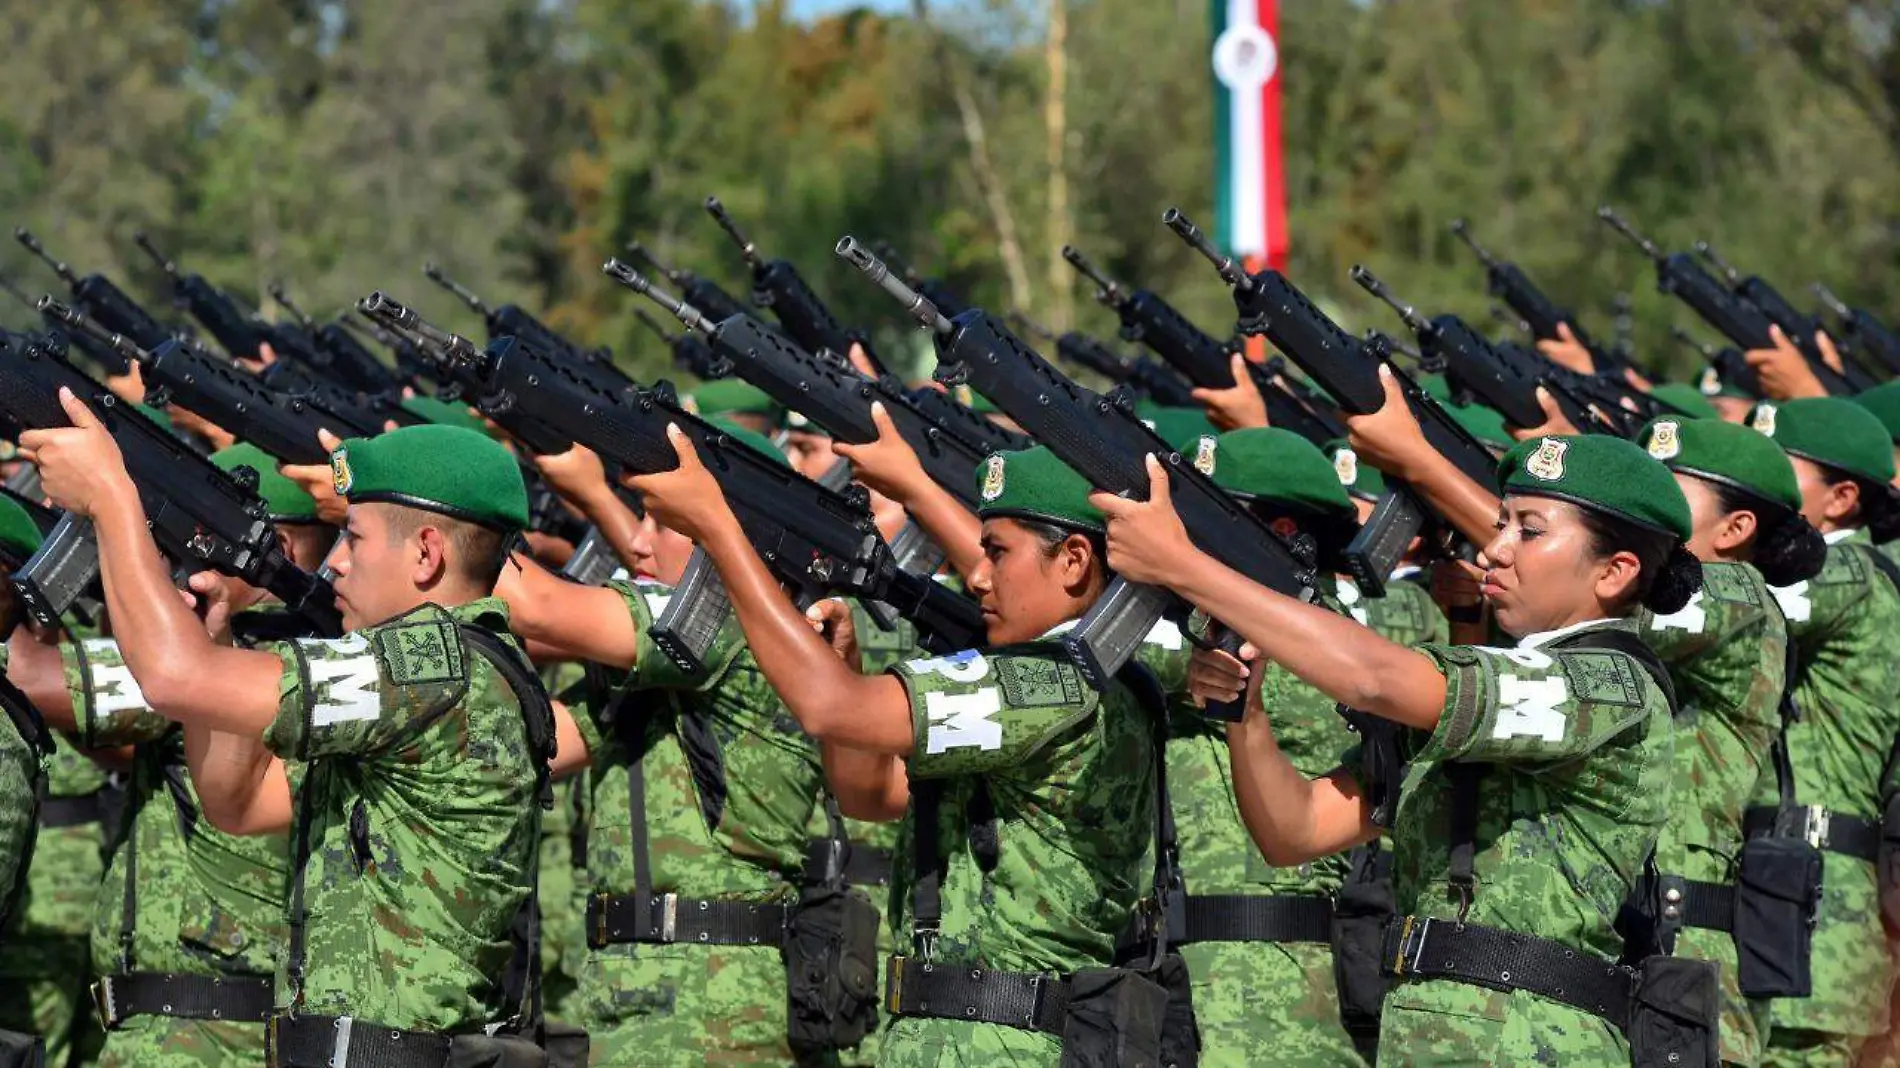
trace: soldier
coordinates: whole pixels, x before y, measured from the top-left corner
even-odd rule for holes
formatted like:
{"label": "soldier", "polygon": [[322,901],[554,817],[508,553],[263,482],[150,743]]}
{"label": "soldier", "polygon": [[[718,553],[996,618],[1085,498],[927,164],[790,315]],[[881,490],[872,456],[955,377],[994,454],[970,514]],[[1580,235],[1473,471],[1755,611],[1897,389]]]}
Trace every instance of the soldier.
{"label": "soldier", "polygon": [[[1812,994],[1775,1000],[1765,1065],[1848,1065],[1867,1036],[1882,1034],[1889,1027],[1887,995],[1891,978],[1888,956],[1868,949],[1883,941],[1875,865],[1881,826],[1883,783],[1900,731],[1900,661],[1892,653],[1892,638],[1900,624],[1900,596],[1886,560],[1874,549],[1866,527],[1888,506],[1888,485],[1896,475],[1891,438],[1876,417],[1848,400],[1823,397],[1756,406],[1749,424],[1770,437],[1792,457],[1805,516],[1829,542],[1825,566],[1812,580],[1775,590],[1795,646],[1795,721],[1786,728],[1785,743],[1793,774],[1793,799],[1805,827],[1778,827],[1776,804],[1749,810],[1745,826],[1749,835],[1807,835],[1823,852],[1822,894],[1812,937]],[[1772,797],[1773,777],[1764,777],[1762,795]]]}
{"label": "soldier", "polygon": [[[700,675],[685,674],[647,635],[685,570],[694,546],[684,536],[655,523],[649,511],[626,555],[647,579],[593,588],[566,582],[532,565],[510,570],[498,588],[518,632],[538,649],[603,665],[611,673],[610,700],[572,712],[578,758],[591,762],[592,822],[588,836],[587,958],[574,1000],[591,1035],[593,1065],[789,1064],[787,975],[780,953],[788,906],[793,905],[821,775],[816,747],[791,719],[752,659],[736,626],[723,630]],[[616,505],[596,462],[566,458],[543,464],[563,471],[562,490],[588,501],[590,514]],[[767,455],[779,455],[765,439],[730,424],[727,431]]]}
{"label": "soldier", "polygon": [[1787,668],[1787,625],[1768,590],[1811,579],[1824,562],[1826,545],[1800,512],[1801,500],[1792,465],[1779,447],[1745,427],[1715,419],[1663,417],[1646,426],[1638,442],[1673,471],[1690,507],[1693,530],[1688,546],[1702,562],[1703,586],[1682,610],[1665,615],[1646,611],[1635,619],[1647,643],[1670,669],[1681,714],[1675,748],[1675,800],[1656,847],[1656,879],[1646,880],[1630,904],[1644,919],[1637,927],[1641,954],[1668,953],[1719,963],[1722,996],[1721,1057],[1726,1064],[1758,1065],[1767,1035],[1766,1003],[1745,1001],[1739,985],[1732,915],[1744,812],[1782,726],[1781,703]]}
{"label": "soldier", "polygon": [[[88,937],[103,862],[102,811],[115,791],[109,789],[106,773],[61,735],[52,734],[56,749],[47,764],[47,795],[38,814],[38,831],[24,893],[0,937],[7,951],[0,955],[0,1028],[39,1035],[44,1039],[46,1063],[57,1068],[90,1060],[97,1047],[97,1030],[87,1009]],[[15,567],[35,553],[42,539],[39,527],[22,505],[0,496],[0,559]]]}
{"label": "soldier", "polygon": [[[15,632],[11,671],[55,724],[92,752],[132,746],[126,800],[112,838],[114,846],[104,882],[88,900],[92,970],[100,977],[92,999],[106,1029],[102,1065],[219,1065],[229,1060],[260,1060],[283,942],[288,840],[282,835],[243,837],[227,834],[203,818],[179,728],[150,709],[111,638],[81,638],[63,643],[57,655],[23,632]],[[211,460],[226,472],[243,466],[259,473],[258,490],[292,562],[315,567],[334,538],[334,529],[317,520],[315,501],[274,469],[274,461],[252,446],[237,445],[214,454]],[[263,619],[270,605],[263,590],[208,574],[195,577],[194,588],[216,595],[221,617],[244,629],[246,614]]]}
{"label": "soldier", "polygon": [[[1331,613],[1255,586],[1193,548],[1174,514],[1160,465],[1151,462],[1151,498],[1142,504],[1097,494],[1094,502],[1108,514],[1111,561],[1130,580],[1166,583],[1206,612],[1234,627],[1267,658],[1351,707],[1406,728],[1383,753],[1369,737],[1362,771],[1348,765],[1314,781],[1299,772],[1276,743],[1271,719],[1253,712],[1227,730],[1240,812],[1270,862],[1298,863],[1391,833],[1401,920],[1387,927],[1384,964],[1399,981],[1385,1000],[1379,1047],[1413,1065],[1505,1062],[1628,1065],[1632,976],[1615,964],[1622,947],[1613,919],[1643,867],[1667,811],[1670,781],[1670,707],[1664,672],[1621,619],[1642,604],[1673,612],[1694,592],[1696,566],[1680,549],[1690,530],[1688,508],[1667,471],[1631,444],[1606,437],[1550,438],[1524,443],[1500,461],[1500,528],[1486,548],[1483,592],[1518,648],[1397,645]],[[1214,653],[1197,657],[1193,684],[1200,696],[1233,699],[1248,684],[1238,660]],[[1406,449],[1426,448],[1414,425]]]}
{"label": "soldier", "polygon": [[[1365,597],[1349,575],[1338,574],[1336,596],[1350,615],[1357,621],[1402,644],[1418,645],[1449,640],[1448,622],[1424,582],[1426,575],[1415,559],[1415,545],[1388,579],[1383,597]],[[1346,490],[1362,526],[1370,519],[1374,506],[1387,491],[1383,474],[1369,463],[1362,463],[1348,442],[1340,440],[1328,443],[1323,450],[1341,484]]]}
{"label": "soldier", "polygon": [[[0,703],[0,765],[0,945],[7,958],[16,958],[33,947],[16,945],[13,940],[19,930],[15,915],[23,906],[37,833],[38,799],[45,780],[45,764],[52,747],[41,718],[22,693],[11,691]],[[14,1020],[27,1006],[16,1006],[0,1029],[0,1058],[12,1063],[37,1064],[43,1049],[36,1023],[43,1006],[32,1005],[34,1020]],[[14,505],[5,518],[6,536],[16,550],[38,534],[23,511]],[[3,1029],[8,1024],[22,1030]]]}
{"label": "soldier", "polygon": [[982,600],[990,647],[902,663],[889,674],[865,677],[832,653],[770,577],[690,443],[675,432],[679,468],[630,480],[671,527],[690,533],[716,563],[759,667],[794,716],[823,747],[828,780],[847,814],[892,820],[910,811],[910,849],[900,858],[893,901],[901,915],[899,943],[913,952],[889,961],[880,1063],[894,1066],[975,1063],[1055,1064],[1065,1056],[1105,1056],[1080,1047],[1101,1037],[1089,1024],[1117,1014],[1099,1004],[1110,981],[1144,1012],[1118,1014],[1135,1048],[1153,1056],[1159,1037],[1160,988],[1126,972],[1104,972],[1153,874],[1147,855],[1154,824],[1157,707],[1151,708],[1120,678],[1099,694],[1086,685],[1061,649],[1038,640],[1084,612],[1107,586],[1096,539],[1100,514],[1086,502],[1086,483],[1043,448],[994,456],[980,467],[984,561],[972,570],[970,588]]}
{"label": "soldier", "polygon": [[510,537],[526,525],[526,494],[512,455],[482,435],[449,426],[416,426],[342,444],[333,454],[334,489],[349,502],[346,531],[330,559],[346,635],[340,639],[275,641],[244,650],[216,644],[173,592],[112,439],[79,400],[62,392],[71,428],[30,432],[21,444],[36,453],[48,495],[69,511],[92,517],[98,533],[107,600],[124,662],[151,708],[184,724],[188,762],[205,818],[230,834],[281,833],[292,827],[289,933],[267,1048],[272,1065],[440,1064],[519,1044],[483,1030],[523,1025],[528,963],[509,935],[530,897],[538,811],[552,732],[540,684],[505,637],[506,609],[490,595]]}

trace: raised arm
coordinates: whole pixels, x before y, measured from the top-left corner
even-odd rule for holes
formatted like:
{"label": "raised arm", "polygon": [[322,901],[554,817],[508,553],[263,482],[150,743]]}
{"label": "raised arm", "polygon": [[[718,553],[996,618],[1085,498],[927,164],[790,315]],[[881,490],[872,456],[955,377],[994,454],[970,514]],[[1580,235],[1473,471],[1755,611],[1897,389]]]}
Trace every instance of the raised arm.
{"label": "raised arm", "polygon": [[980,519],[926,473],[911,446],[897,432],[881,402],[874,402],[870,413],[880,435],[875,442],[859,445],[833,442],[833,452],[851,462],[858,481],[902,504],[911,517],[938,546],[944,549],[949,564],[967,583],[982,560]]}
{"label": "raised arm", "polygon": [[1387,367],[1381,364],[1379,371],[1386,401],[1376,413],[1347,417],[1349,442],[1361,460],[1411,485],[1439,515],[1444,516],[1461,535],[1482,546],[1494,537],[1498,503],[1497,495],[1469,478],[1427,442],[1404,397],[1403,389]]}

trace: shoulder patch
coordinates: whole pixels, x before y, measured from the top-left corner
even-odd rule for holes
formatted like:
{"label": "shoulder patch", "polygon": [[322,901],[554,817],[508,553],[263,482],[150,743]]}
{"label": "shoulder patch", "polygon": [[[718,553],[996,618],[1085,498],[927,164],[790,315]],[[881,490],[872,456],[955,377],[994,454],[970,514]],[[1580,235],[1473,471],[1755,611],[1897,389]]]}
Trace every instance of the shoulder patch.
{"label": "shoulder patch", "polygon": [[1562,653],[1559,658],[1565,674],[1570,679],[1573,696],[1579,701],[1628,707],[1643,705],[1645,691],[1640,669],[1633,664],[1628,657],[1616,653],[1593,651],[1577,651]]}
{"label": "shoulder patch", "polygon": [[432,621],[421,623],[405,624],[380,630],[375,634],[379,653],[388,668],[391,681],[399,685],[417,685],[447,683],[461,680],[466,674],[463,645],[453,625],[446,622]]}
{"label": "shoulder patch", "polygon": [[1857,547],[1850,545],[1838,545],[1829,548],[1822,571],[1811,580],[1813,586],[1836,586],[1865,583],[1868,577],[1867,565],[1861,558]]}
{"label": "shoulder patch", "polygon": [[1702,590],[1708,598],[1753,606],[1762,604],[1757,582],[1751,581],[1739,567],[1721,566],[1706,566],[1703,570],[1703,581]]}
{"label": "shoulder patch", "polygon": [[1084,685],[1075,666],[1063,659],[1038,657],[1008,657],[996,663],[995,673],[1006,703],[1011,707],[1057,707],[1082,704],[1084,697]]}

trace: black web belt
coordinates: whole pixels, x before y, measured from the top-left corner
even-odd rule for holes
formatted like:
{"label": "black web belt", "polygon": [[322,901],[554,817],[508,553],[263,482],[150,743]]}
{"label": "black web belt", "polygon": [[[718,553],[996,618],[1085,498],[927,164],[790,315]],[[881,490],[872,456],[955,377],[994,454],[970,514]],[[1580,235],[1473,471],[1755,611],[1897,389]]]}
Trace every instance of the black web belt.
{"label": "black web belt", "polygon": [[1829,810],[1822,806],[1808,805],[1789,808],[1785,819],[1778,808],[1773,806],[1749,807],[1743,813],[1743,830],[1746,837],[1786,837],[1803,839],[1813,847],[1873,862],[1877,859],[1882,834],[1879,822]]}
{"label": "black web belt", "polygon": [[55,829],[102,822],[105,808],[105,790],[99,790],[92,793],[74,796],[47,797],[41,801],[38,817],[39,827],[47,829]]}
{"label": "black web belt", "polygon": [[95,1010],[103,1027],[110,1031],[126,1020],[140,1015],[262,1023],[270,1016],[274,1006],[273,979],[265,976],[233,976],[223,977],[151,972],[137,972],[105,976],[92,986]]}
{"label": "black web belt", "polygon": [[675,894],[635,895],[595,895],[587,901],[586,926],[590,948],[623,943],[659,944],[688,943],[715,945],[782,945],[789,911],[785,905],[685,899]]}
{"label": "black web belt", "polygon": [[1634,970],[1551,940],[1458,921],[1407,916],[1397,918],[1386,926],[1381,957],[1382,971],[1397,978],[1448,979],[1502,991],[1523,990],[1562,1003],[1627,1030],[1636,976]]}
{"label": "black web belt", "polygon": [[272,1068],[446,1068],[451,1038],[435,1032],[407,1031],[353,1018],[301,1014],[271,1017],[267,1026],[267,1064]]}
{"label": "black web belt", "polygon": [[1206,942],[1331,942],[1333,907],[1330,898],[1307,895],[1250,896],[1246,895],[1189,895],[1184,896],[1180,913],[1169,917],[1168,940],[1175,944]]}
{"label": "black web belt", "polygon": [[892,1016],[928,1017],[994,1024],[1061,1035],[1065,1023],[1071,985],[1066,978],[1049,974],[993,971],[967,965],[925,963],[914,958],[894,956],[887,961],[885,1008]]}
{"label": "black web belt", "polygon": [[[1645,898],[1656,902],[1661,914],[1657,919],[1668,925],[1728,932],[1733,930],[1735,909],[1735,888],[1732,884],[1684,880],[1679,887],[1669,887],[1652,896],[1645,892]],[[1652,889],[1648,883],[1643,883],[1645,891]]]}

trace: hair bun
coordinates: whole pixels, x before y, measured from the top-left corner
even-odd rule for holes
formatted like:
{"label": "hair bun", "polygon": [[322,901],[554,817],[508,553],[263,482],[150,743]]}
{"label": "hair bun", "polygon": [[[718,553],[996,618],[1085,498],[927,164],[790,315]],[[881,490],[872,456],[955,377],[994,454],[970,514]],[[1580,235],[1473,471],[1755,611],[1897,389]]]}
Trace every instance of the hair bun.
{"label": "hair bun", "polygon": [[1644,606],[1661,615],[1671,614],[1684,608],[1702,585],[1702,563],[1679,541],[1671,549],[1660,571],[1644,599]]}
{"label": "hair bun", "polygon": [[1801,514],[1783,512],[1778,520],[1772,521],[1757,535],[1751,561],[1770,586],[1785,587],[1813,578],[1824,566],[1828,548],[1824,537]]}

